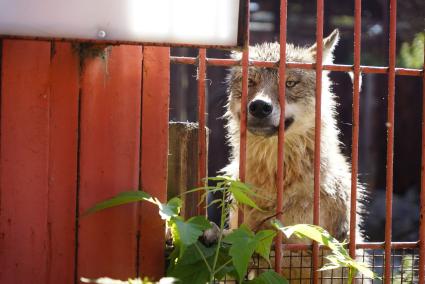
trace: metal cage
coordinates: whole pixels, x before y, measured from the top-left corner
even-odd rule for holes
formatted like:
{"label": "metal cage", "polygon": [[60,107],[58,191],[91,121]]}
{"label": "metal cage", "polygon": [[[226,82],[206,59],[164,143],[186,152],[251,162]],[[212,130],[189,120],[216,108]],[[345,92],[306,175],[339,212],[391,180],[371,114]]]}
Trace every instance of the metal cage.
{"label": "metal cage", "polygon": [[[349,252],[352,257],[356,257],[356,249],[363,248],[363,253],[360,257],[371,257],[371,268],[383,278],[385,283],[425,283],[425,224],[423,220],[425,211],[425,150],[425,102],[423,106],[422,135],[422,166],[420,240],[414,243],[392,242],[391,237],[392,213],[393,171],[395,75],[423,77],[423,96],[425,96],[425,70],[401,68],[396,68],[396,29],[397,1],[390,0],[389,65],[384,67],[360,65],[361,29],[361,0],[355,0],[354,47],[354,65],[342,65],[338,64],[322,65],[324,0],[317,0],[317,13],[316,36],[317,54],[316,63],[311,64],[286,62],[286,44],[280,44],[280,62],[249,61],[249,1],[246,1],[246,34],[242,60],[211,58],[205,58],[205,49],[200,49],[198,58],[184,57],[171,57],[171,63],[182,64],[193,64],[198,66],[199,119],[201,132],[205,125],[204,97],[206,71],[204,66],[242,66],[242,94],[241,105],[247,105],[248,82],[248,66],[266,67],[279,69],[279,78],[284,78],[286,68],[314,69],[316,74],[315,145],[314,168],[314,224],[319,226],[320,201],[319,197],[320,165],[320,132],[322,71],[327,70],[341,72],[354,72],[351,169],[352,170],[351,195],[351,208],[356,208],[357,194],[358,159],[359,137],[359,106],[360,78],[361,74],[388,74],[387,149],[386,178],[386,212],[385,241],[381,243],[357,243],[355,234],[356,220],[356,211],[351,209],[350,220],[350,229]],[[312,267],[305,267],[311,270],[311,276],[313,283],[319,283],[320,279],[319,246],[314,242],[312,247],[298,245],[282,244],[282,234],[275,239],[274,268],[278,273],[281,269],[282,258],[292,258],[294,249],[312,249],[312,255],[305,256],[312,259]],[[277,182],[278,186],[276,216],[282,211],[283,181],[283,155],[284,128],[282,122],[279,129],[278,144],[278,165]],[[240,179],[245,181],[246,147],[246,108],[241,106],[240,160]],[[287,0],[280,0],[280,30],[279,43],[286,43]],[[281,110],[280,120],[284,119],[285,80],[280,79],[279,84],[279,98]],[[199,165],[199,182],[205,175],[205,166]],[[205,160],[204,152],[199,151],[199,163]],[[403,264],[403,259],[411,261],[411,265],[408,269]],[[295,275],[290,279],[292,284],[301,280]],[[199,141],[200,148],[204,147],[203,138],[202,134]],[[344,276],[332,275],[333,280]],[[253,270],[264,268],[254,265]]]}

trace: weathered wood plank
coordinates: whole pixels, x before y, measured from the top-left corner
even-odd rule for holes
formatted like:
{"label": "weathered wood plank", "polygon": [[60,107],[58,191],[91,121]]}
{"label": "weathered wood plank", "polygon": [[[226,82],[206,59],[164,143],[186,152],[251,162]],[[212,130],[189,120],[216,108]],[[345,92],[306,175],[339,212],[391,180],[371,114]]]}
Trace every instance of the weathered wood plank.
{"label": "weathered wood plank", "polygon": [[0,178],[0,268],[0,283],[47,283],[47,264],[49,248],[48,208],[49,114],[49,108],[50,42],[45,42],[4,40],[2,56],[1,117],[1,138],[0,161],[1,165]]}
{"label": "weathered wood plank", "polygon": [[[168,178],[167,189],[169,197],[180,196],[184,201],[184,206],[181,213],[185,218],[189,218],[198,214],[199,195],[191,193],[192,194],[181,194],[190,189],[198,187],[198,133],[199,127],[197,123],[181,122],[170,122],[169,127],[169,145],[168,168]],[[208,131],[206,128],[206,140],[205,144],[207,148],[206,151],[206,156],[208,156]]]}
{"label": "weathered wood plank", "polygon": [[[164,47],[144,47],[143,74],[142,132],[141,145],[142,150],[141,169],[141,180],[142,190],[147,192],[165,202],[167,198],[167,174],[168,140],[169,96],[170,70],[169,53],[171,49]],[[165,239],[165,231],[164,222],[159,218],[157,208],[150,204],[143,204],[140,208],[140,265],[139,267],[141,275],[157,279],[164,275],[165,263],[164,253]]]}
{"label": "weathered wood plank", "polygon": [[[80,130],[80,159],[79,202],[80,214],[96,203],[123,191],[137,190],[139,180],[141,84],[141,76],[142,48],[135,46],[118,46],[107,49],[108,53],[100,54],[89,52],[80,53],[88,56],[84,61],[82,67]],[[78,277],[87,277],[91,278],[105,276],[124,279],[136,276],[137,238],[136,206],[132,204],[106,210],[80,219],[78,261]]]}
{"label": "weathered wood plank", "polygon": [[50,77],[51,77],[50,90],[49,131],[49,150],[48,169],[49,173],[48,182],[49,189],[48,202],[48,225],[49,237],[48,250],[49,250],[47,267],[48,271],[48,283],[74,283],[75,259],[76,202],[77,194],[77,148],[79,77],[79,58],[70,43],[59,43],[53,43],[52,47]]}

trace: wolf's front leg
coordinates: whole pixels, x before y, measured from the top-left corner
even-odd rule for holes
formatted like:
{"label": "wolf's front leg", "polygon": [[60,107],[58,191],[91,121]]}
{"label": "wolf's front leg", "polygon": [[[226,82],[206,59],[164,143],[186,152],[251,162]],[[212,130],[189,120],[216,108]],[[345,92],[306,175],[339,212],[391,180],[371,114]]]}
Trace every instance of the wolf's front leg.
{"label": "wolf's front leg", "polygon": [[[217,243],[221,233],[220,230],[220,228],[214,222],[210,222],[211,226],[211,228],[204,231],[203,235],[200,238],[200,240],[203,244],[207,246],[211,246],[212,244]],[[224,229],[222,233],[224,237],[231,233],[232,230],[230,229]]]}

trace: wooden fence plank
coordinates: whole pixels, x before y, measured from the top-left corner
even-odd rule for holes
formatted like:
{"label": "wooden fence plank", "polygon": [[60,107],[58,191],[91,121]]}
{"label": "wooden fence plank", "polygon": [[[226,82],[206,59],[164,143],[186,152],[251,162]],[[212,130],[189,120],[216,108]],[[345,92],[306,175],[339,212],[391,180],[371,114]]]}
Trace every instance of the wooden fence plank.
{"label": "wooden fence plank", "polygon": [[49,129],[49,177],[48,181],[49,191],[49,204],[48,219],[49,241],[48,245],[49,255],[47,267],[49,283],[74,283],[75,243],[76,192],[77,186],[77,140],[78,118],[79,72],[79,58],[70,43],[59,43],[53,43],[51,57]]}
{"label": "wooden fence plank", "polygon": [[[120,46],[110,48],[106,54],[94,54],[90,52],[80,52],[88,57],[84,61],[81,82],[80,137],[80,158],[79,201],[80,214],[85,210],[101,200],[111,197],[119,192],[138,189],[139,167],[141,88],[141,76],[142,48],[137,46]],[[79,219],[79,226],[78,277],[96,277],[105,276],[124,279],[136,276],[137,243],[136,239],[137,229],[135,205],[125,205]]]}
{"label": "wooden fence plank", "polygon": [[48,207],[48,134],[49,106],[50,42],[44,42],[4,40],[3,45],[1,100],[1,134],[0,209],[0,283],[47,283],[48,235],[47,217]]}
{"label": "wooden fence plank", "polygon": [[[179,196],[183,201],[184,205],[181,209],[181,215],[186,219],[198,215],[199,205],[199,195],[195,194],[184,194],[187,190],[195,188],[199,186],[198,181],[198,139],[199,127],[198,123],[182,122],[169,122],[169,128],[168,167],[167,188],[168,198]],[[205,140],[206,150],[205,154],[208,158],[208,130],[206,127],[206,138]]]}
{"label": "wooden fence plank", "polygon": [[[169,93],[170,73],[169,48],[165,47],[144,47],[143,74],[142,133],[141,152],[142,150],[141,169],[141,182],[143,190],[158,198],[163,202],[166,202],[167,179],[168,133]],[[149,204],[143,204],[140,209],[140,272],[142,276],[146,276],[157,279],[164,275],[165,262],[164,258],[165,232],[164,222],[159,219],[157,208]]]}

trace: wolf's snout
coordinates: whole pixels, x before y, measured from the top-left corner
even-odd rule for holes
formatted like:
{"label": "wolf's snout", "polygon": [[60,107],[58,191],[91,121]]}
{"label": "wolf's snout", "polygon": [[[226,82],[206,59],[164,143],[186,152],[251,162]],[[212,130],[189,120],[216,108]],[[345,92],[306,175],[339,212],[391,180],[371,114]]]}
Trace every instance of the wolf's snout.
{"label": "wolf's snout", "polygon": [[249,111],[250,114],[255,117],[259,119],[261,119],[265,118],[271,114],[273,110],[273,108],[272,104],[263,100],[255,100],[250,103],[248,107]]}

